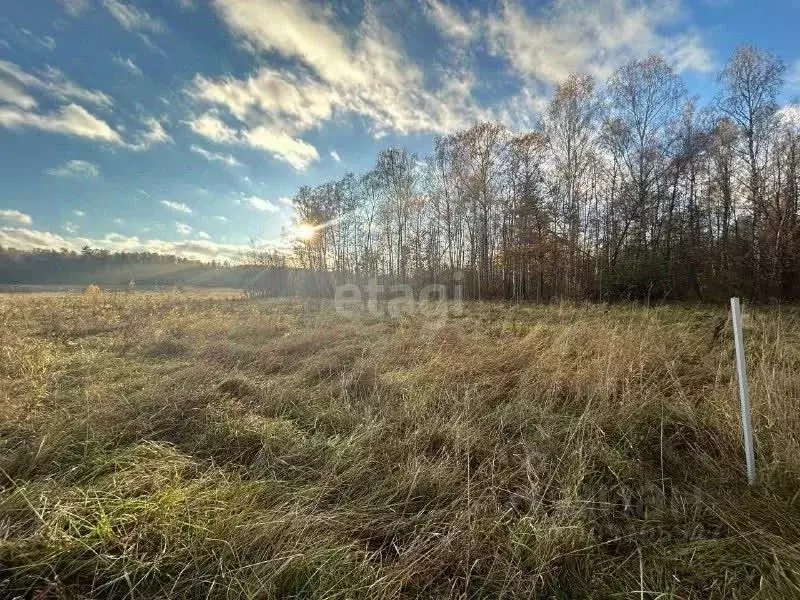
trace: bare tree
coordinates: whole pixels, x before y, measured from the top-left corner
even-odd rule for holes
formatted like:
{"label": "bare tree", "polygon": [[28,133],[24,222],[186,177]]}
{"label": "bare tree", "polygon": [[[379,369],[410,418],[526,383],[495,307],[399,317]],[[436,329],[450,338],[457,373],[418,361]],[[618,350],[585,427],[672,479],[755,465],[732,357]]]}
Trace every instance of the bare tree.
{"label": "bare tree", "polygon": [[648,249],[648,224],[659,198],[653,193],[666,168],[666,149],[672,142],[667,135],[669,122],[675,118],[679,101],[684,92],[683,84],[663,56],[653,55],[644,59],[631,61],[618,69],[609,80],[608,85],[611,107],[611,116],[605,130],[605,140],[622,167],[627,180],[623,190],[623,227],[612,252],[612,265],[614,267],[632,226],[634,228],[633,259],[639,262]]}
{"label": "bare tree", "polygon": [[[765,191],[762,173],[765,167],[767,139],[775,121],[774,117],[777,109],[776,97],[783,82],[785,66],[781,60],[769,53],[748,45],[738,47],[719,76],[719,81],[723,87],[718,104],[720,110],[740,127],[744,144],[742,154],[748,168],[747,186],[752,213],[752,257],[753,269],[758,278],[762,265],[762,251],[758,236],[758,229],[764,210]],[[754,286],[758,287],[758,282],[754,280]]]}
{"label": "bare tree", "polygon": [[[537,129],[512,133],[498,123],[482,123],[437,139],[431,156],[423,163],[404,148],[387,148],[378,154],[374,167],[360,178],[350,174],[317,186],[301,188],[292,200],[297,220],[311,233],[295,241],[293,259],[277,269],[310,271],[316,293],[327,293],[324,281],[376,277],[392,281],[454,284],[456,271],[463,271],[465,297],[545,301],[554,297],[614,299],[660,295],[682,298],[707,298],[729,293],[800,298],[800,130],[786,120],[779,126],[777,99],[784,69],[774,56],[746,47],[738,49],[721,75],[722,91],[712,108],[702,108],[696,99],[686,99],[681,80],[662,56],[652,56],[623,65],[609,79],[603,93],[589,76],[574,73],[558,86]],[[276,262],[272,255],[261,261]]]}
{"label": "bare tree", "polygon": [[598,118],[601,105],[595,92],[593,79],[589,75],[573,74],[557,87],[547,113],[546,129],[554,165],[553,171],[555,186],[563,200],[561,207],[563,234],[568,241],[569,255],[565,271],[564,290],[568,297],[577,293],[576,255],[579,250],[579,240],[581,219],[582,179],[594,146]]}

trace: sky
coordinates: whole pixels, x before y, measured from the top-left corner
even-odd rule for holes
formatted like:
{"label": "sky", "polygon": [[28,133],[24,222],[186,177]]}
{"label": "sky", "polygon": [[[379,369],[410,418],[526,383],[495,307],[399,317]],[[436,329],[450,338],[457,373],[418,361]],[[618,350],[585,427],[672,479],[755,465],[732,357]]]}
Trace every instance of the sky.
{"label": "sky", "polygon": [[664,54],[702,103],[714,101],[716,75],[737,45],[747,42],[773,52],[787,63],[787,82],[781,102],[794,102],[800,93],[800,0],[663,0],[534,0],[418,0],[315,2],[304,0],[6,0],[0,8],[0,245],[22,249],[95,247],[116,250],[165,252],[202,260],[233,259],[252,245],[280,246],[292,224],[291,197],[298,188],[369,169],[380,149],[399,144],[423,156],[431,150],[433,139],[481,120],[499,120],[515,131],[534,125],[554,86],[574,71],[587,72],[601,85],[619,64],[655,52]]}

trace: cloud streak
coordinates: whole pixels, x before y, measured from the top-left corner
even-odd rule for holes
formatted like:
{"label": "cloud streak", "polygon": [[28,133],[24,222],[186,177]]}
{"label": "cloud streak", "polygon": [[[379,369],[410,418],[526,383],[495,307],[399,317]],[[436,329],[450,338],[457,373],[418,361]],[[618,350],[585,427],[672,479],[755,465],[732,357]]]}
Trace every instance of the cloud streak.
{"label": "cloud streak", "polygon": [[233,156],[229,154],[213,152],[196,145],[190,145],[190,151],[201,156],[207,160],[213,162],[221,162],[230,166],[242,166],[242,164]]}
{"label": "cloud streak", "polygon": [[22,224],[32,224],[32,218],[27,214],[21,212],[15,209],[0,209],[0,220]]}
{"label": "cloud streak", "polygon": [[257,196],[250,196],[245,198],[244,197],[244,202],[253,208],[260,211],[265,212],[277,212],[279,208],[272,203],[268,201]]}
{"label": "cloud streak", "polygon": [[173,211],[179,212],[187,214],[192,214],[193,210],[186,204],[181,202],[177,202],[166,200],[162,200],[160,203],[167,208]]}
{"label": "cloud streak", "polygon": [[44,114],[24,111],[12,106],[0,106],[0,126],[12,129],[29,128],[50,132],[86,138],[92,140],[106,142],[123,146],[123,141],[119,133],[104,121],[90,113],[81,106],[74,104],[69,104],[49,113]]}
{"label": "cloud streak", "polygon": [[121,2],[118,0],[103,0],[103,5],[117,22],[126,30],[131,31],[157,33],[165,33],[167,28],[164,22],[157,18],[152,16],[145,10],[132,5]]}
{"label": "cloud streak", "polygon": [[[35,74],[27,72],[16,64],[9,61],[0,60],[0,82],[5,81],[7,85],[16,85],[41,92],[50,97],[65,102],[72,101],[85,103],[107,108],[113,106],[113,99],[104,92],[85,88],[68,79],[59,69],[48,67]],[[35,104],[22,108],[31,108],[37,104]]]}
{"label": "cloud streak", "polygon": [[45,172],[50,176],[61,177],[86,178],[88,179],[100,177],[100,169],[96,164],[82,160],[70,160],[58,167],[49,169]]}
{"label": "cloud streak", "polygon": [[196,133],[216,143],[223,144],[237,144],[265,151],[278,160],[286,162],[298,170],[304,170],[313,162],[318,159],[319,155],[315,147],[299,139],[294,138],[278,128],[270,125],[261,125],[248,129],[236,129],[230,126],[222,120],[217,112],[209,111],[198,117],[188,121],[190,128]]}
{"label": "cloud streak", "polygon": [[144,74],[137,64],[130,57],[124,58],[116,54],[112,59],[114,63],[121,67],[133,75],[139,77],[140,77]]}
{"label": "cloud streak", "polygon": [[426,0],[425,5],[426,13],[431,22],[435,25],[446,38],[464,43],[469,42],[477,38],[480,34],[481,25],[479,22],[471,23],[452,7],[440,0]]}
{"label": "cloud streak", "polygon": [[89,8],[90,4],[89,0],[58,0],[64,9],[70,16],[75,17],[80,15]]}
{"label": "cloud streak", "polygon": [[129,148],[135,151],[145,151],[157,144],[172,143],[173,141],[172,137],[166,133],[162,125],[156,118],[150,116],[142,119],[143,129],[139,131],[136,137],[137,141],[128,145]]}

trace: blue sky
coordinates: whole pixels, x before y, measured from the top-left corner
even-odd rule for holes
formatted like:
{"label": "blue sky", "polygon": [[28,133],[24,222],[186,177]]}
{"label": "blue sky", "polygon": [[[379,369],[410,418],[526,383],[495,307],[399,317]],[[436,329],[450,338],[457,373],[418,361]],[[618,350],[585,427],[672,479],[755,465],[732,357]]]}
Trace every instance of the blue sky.
{"label": "blue sky", "polygon": [[620,0],[527,2],[523,0],[412,0],[324,3],[301,0],[33,0],[1,3],[0,18],[0,245],[20,248],[97,246],[106,248],[171,252],[202,259],[230,257],[250,243],[277,244],[292,220],[288,198],[301,186],[368,169],[380,148],[399,143],[424,156],[435,137],[484,119],[501,120],[514,130],[533,124],[553,85],[574,71],[589,72],[601,83],[623,61],[661,51],[683,75],[691,93],[711,101],[716,74],[738,43],[752,43],[776,53],[788,63],[785,103],[800,95],[800,45],[797,41],[800,1],[705,0],[697,2]]}

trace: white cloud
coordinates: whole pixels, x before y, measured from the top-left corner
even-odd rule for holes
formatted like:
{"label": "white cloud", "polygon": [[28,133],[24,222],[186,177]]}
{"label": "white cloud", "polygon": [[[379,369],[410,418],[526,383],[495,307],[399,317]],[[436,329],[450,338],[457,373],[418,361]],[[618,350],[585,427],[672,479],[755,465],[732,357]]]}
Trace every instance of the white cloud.
{"label": "white cloud", "polygon": [[466,42],[473,40],[480,34],[481,23],[470,23],[456,10],[440,0],[426,0],[425,6],[427,15],[431,21],[439,30],[444,36],[452,40]]}
{"label": "white cloud", "polygon": [[117,0],[103,0],[103,5],[124,29],[131,31],[136,31],[156,33],[163,33],[167,31],[166,25],[159,19],[152,16],[144,10]]}
{"label": "white cloud", "polygon": [[[118,132],[102,119],[91,113],[78,102],[95,105],[108,110],[113,104],[113,99],[102,91],[84,88],[70,80],[58,69],[48,67],[35,73],[27,72],[12,62],[0,60],[0,127],[13,128],[22,128],[26,127],[113,143],[121,146],[126,145]],[[36,110],[40,103],[30,94],[32,90],[55,100],[67,103],[47,112]]]}
{"label": "white cloud", "polygon": [[[0,246],[14,248],[21,250],[46,249],[56,250],[65,249],[78,252],[85,246],[117,252],[148,252],[183,257],[195,260],[209,261],[213,260],[237,262],[253,249],[248,245],[225,244],[205,239],[190,239],[175,241],[168,241],[156,239],[142,239],[137,236],[127,236],[117,233],[109,233],[101,238],[93,238],[70,236],[66,237],[50,232],[18,227],[0,227]],[[263,248],[284,248],[282,242],[262,242]]]}
{"label": "white cloud", "polygon": [[663,30],[674,27],[683,18],[678,0],[667,2],[641,2],[633,0],[602,0],[589,4],[575,0],[559,0],[532,15],[515,0],[504,0],[498,13],[487,18],[489,48],[494,54],[505,57],[513,69],[521,75],[549,84],[560,83],[572,72],[585,72],[604,81],[620,64],[653,52],[663,52],[679,69],[706,72],[714,68],[711,58],[698,33],[691,32],[674,35],[666,35]]}
{"label": "white cloud", "polygon": [[251,196],[244,198],[244,202],[245,202],[257,210],[265,212],[276,212],[278,209],[274,204],[268,201],[256,196]]}
{"label": "white cloud", "polygon": [[794,63],[789,70],[786,79],[787,84],[792,90],[796,91],[800,91],[800,58],[794,62]]}
{"label": "white cloud", "polygon": [[28,110],[36,107],[37,103],[35,99],[23,91],[21,88],[10,81],[0,79],[0,103],[11,104],[23,109]]}
{"label": "white cloud", "polygon": [[193,144],[190,148],[192,152],[200,155],[209,161],[215,161],[222,162],[230,166],[241,166],[241,163],[233,156],[229,154],[214,152]]}
{"label": "white cloud", "polygon": [[137,142],[129,145],[130,148],[135,151],[143,151],[148,149],[154,145],[162,143],[173,143],[172,137],[167,134],[162,125],[156,118],[150,116],[141,120],[145,128],[137,134]]}
{"label": "white cloud", "polygon": [[107,108],[113,105],[113,99],[103,92],[84,88],[68,79],[61,71],[52,67],[48,67],[36,74],[28,73],[14,63],[0,59],[0,81],[4,80],[8,83],[15,83],[25,88],[40,91],[51,97],[65,102],[72,101],[88,103]]}
{"label": "white cloud", "polygon": [[784,126],[791,129],[794,128],[800,133],[800,102],[783,106],[778,112],[778,118],[780,123]]}
{"label": "white cloud", "polygon": [[304,169],[319,156],[315,147],[303,141],[292,137],[286,133],[269,125],[262,125],[249,129],[236,130],[225,123],[216,112],[210,111],[198,117],[193,119],[188,122],[191,129],[197,134],[217,143],[233,143],[248,146],[269,152],[276,159],[285,161],[300,171]]}
{"label": "white cloud", "polygon": [[191,208],[185,203],[177,202],[166,200],[162,200],[161,204],[171,210],[188,214],[192,214],[193,212]]}
{"label": "white cloud", "polygon": [[0,220],[4,220],[21,224],[32,224],[32,219],[29,215],[14,209],[0,209]]}
{"label": "white cloud", "polygon": [[66,221],[62,227],[64,230],[71,234],[75,234],[80,229],[77,225],[70,221]]}
{"label": "white cloud", "polygon": [[224,216],[215,216],[214,219],[221,222],[226,222],[229,220],[228,217]]}
{"label": "white cloud", "polygon": [[70,15],[74,17],[78,16],[88,9],[90,4],[89,0],[59,0],[59,1],[66,12]]}
{"label": "white cloud", "polygon": [[525,86],[516,94],[502,102],[498,110],[499,120],[515,131],[523,131],[535,128],[539,117],[547,110],[548,98],[529,86]]}
{"label": "white cloud", "polygon": [[191,234],[193,230],[193,228],[185,223],[177,222],[175,224],[176,230],[180,235],[187,236]]}
{"label": "white cloud", "polygon": [[49,169],[45,172],[51,176],[62,177],[89,178],[95,178],[99,177],[100,173],[99,167],[95,164],[84,160],[70,160],[58,167]]}
{"label": "white cloud", "polygon": [[199,117],[194,118],[187,122],[192,131],[217,143],[233,143],[237,141],[237,132],[222,121],[219,117],[217,111],[209,111]]}
{"label": "white cloud", "polygon": [[142,32],[137,33],[137,35],[148,48],[166,58],[167,56],[166,52],[152,40],[150,36]]}
{"label": "white cloud", "polygon": [[300,72],[283,72],[263,66],[246,79],[239,79],[229,76],[216,80],[200,75],[196,76],[189,91],[190,96],[198,100],[224,107],[240,121],[247,122],[249,118],[271,115],[299,131],[312,127],[324,120],[331,118],[334,106],[342,100],[325,85],[316,81],[307,74]]}
{"label": "white cloud", "polygon": [[278,201],[283,204],[287,206],[293,206],[293,201],[291,197],[287,197],[286,196],[278,198]]}
{"label": "white cloud", "polygon": [[450,65],[436,72],[436,85],[428,86],[432,77],[409,58],[394,35],[379,21],[375,6],[368,4],[360,23],[346,31],[333,22],[332,11],[307,1],[259,0],[216,0],[214,6],[230,30],[254,53],[277,53],[302,64],[293,70],[260,67],[247,77],[224,76],[216,79],[198,75],[186,92],[199,104],[212,105],[216,109],[188,122],[194,131],[217,142],[243,143],[269,152],[301,170],[320,157],[315,148],[299,137],[302,133],[332,119],[339,113],[349,112],[365,117],[376,135],[386,131],[443,133],[465,126],[477,119],[489,118],[490,112],[481,108],[472,99],[472,86],[477,82],[474,76]]}
{"label": "white cloud", "polygon": [[118,132],[113,129],[104,121],[94,116],[81,106],[74,104],[70,104],[61,107],[54,112],[46,114],[28,112],[8,106],[0,106],[0,127],[12,128],[22,128],[27,127],[55,133],[59,133],[122,145],[123,142]]}
{"label": "white cloud", "polygon": [[262,125],[243,133],[243,140],[252,147],[264,150],[270,153],[274,158],[285,161],[298,170],[303,170],[320,157],[315,147],[301,140],[293,138],[284,132],[267,125]]}
{"label": "white cloud", "polygon": [[333,159],[338,163],[339,162],[341,162],[341,159],[339,155],[336,151],[331,151],[330,154]]}
{"label": "white cloud", "polygon": [[0,246],[19,249],[20,250],[29,250],[37,248],[53,249],[68,248],[72,248],[78,250],[80,247],[75,248],[60,236],[49,232],[42,232],[25,228],[2,227],[0,230]]}
{"label": "white cloud", "polygon": [[212,239],[212,237],[207,233],[203,231],[200,231],[196,234],[199,239],[208,240]]}
{"label": "white cloud", "polygon": [[54,38],[48,35],[41,37],[32,32],[31,30],[23,27],[22,28],[18,28],[7,19],[0,19],[6,22],[3,24],[8,26],[8,30],[12,31],[25,38],[24,42],[28,42],[34,45],[41,46],[50,51],[54,50],[56,46],[56,42]]}
{"label": "white cloud", "polygon": [[73,210],[72,213],[74,215],[77,217],[84,217],[86,213],[84,211],[80,210]]}
{"label": "white cloud", "polygon": [[695,30],[670,38],[664,39],[661,46],[657,50],[662,53],[678,72],[693,71],[706,74],[710,73],[717,68],[710,52],[703,41],[701,34]]}
{"label": "white cloud", "polygon": [[344,39],[330,25],[328,15],[323,7],[304,2],[287,2],[279,0],[217,0],[214,5],[230,29],[255,48],[270,51],[276,51],[286,56],[299,59],[306,64],[322,71],[321,75],[327,80],[338,78],[349,80],[364,80],[369,73],[359,73],[358,66],[351,61],[352,56]]}
{"label": "white cloud", "polygon": [[135,63],[130,57],[124,58],[116,54],[112,59],[116,64],[125,69],[132,74],[139,77],[143,74],[141,69]]}

